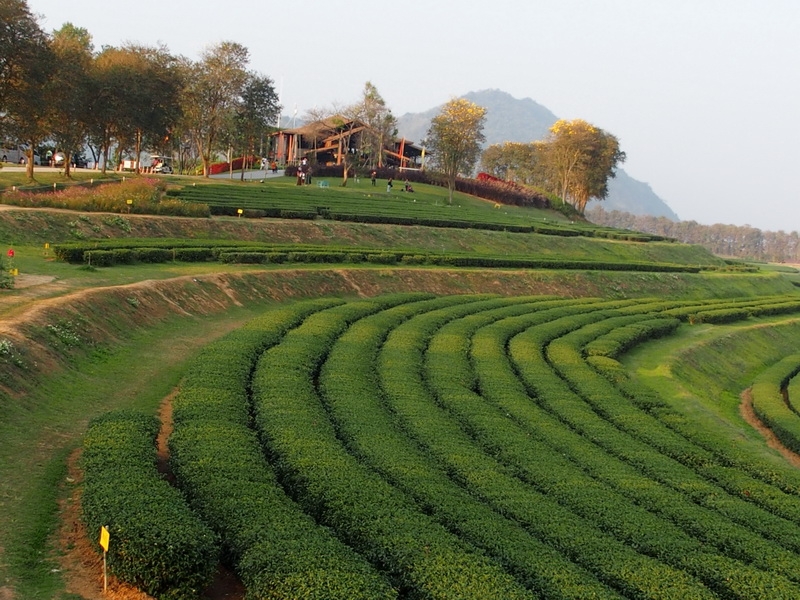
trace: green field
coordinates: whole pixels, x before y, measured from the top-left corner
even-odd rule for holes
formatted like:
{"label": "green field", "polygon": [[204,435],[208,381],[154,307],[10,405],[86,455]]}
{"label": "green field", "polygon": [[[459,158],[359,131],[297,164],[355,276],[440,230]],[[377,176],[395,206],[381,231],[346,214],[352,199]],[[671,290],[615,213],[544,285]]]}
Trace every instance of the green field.
{"label": "green field", "polygon": [[[81,487],[90,506],[107,508],[88,516],[92,529],[102,520],[135,560],[132,566],[112,551],[109,564],[158,596],[199,597],[198,582],[216,569],[217,556],[236,574],[253,598],[800,598],[800,472],[740,415],[740,393],[758,380],[788,382],[790,398],[796,390],[795,364],[779,361],[800,351],[800,293],[788,268],[726,273],[722,261],[697,248],[664,242],[629,242],[588,235],[570,236],[385,224],[348,223],[332,220],[126,217],[0,209],[0,239],[15,244],[20,273],[54,280],[0,294],[0,533],[0,592],[12,598],[81,598],[55,533],[61,522],[59,504]],[[704,265],[702,273],[610,272],[593,269],[459,269],[443,265],[363,264],[242,265],[213,262],[121,265],[97,269],[53,261],[42,246],[94,238],[135,245],[190,238],[330,249],[398,250],[480,256],[530,257]],[[124,417],[109,415],[86,439],[95,456],[109,456],[108,476],[90,468],[82,484],[67,477],[67,458],[81,446],[91,420],[122,408],[153,416],[173,390],[169,456],[182,497],[162,492],[169,484],[155,474],[152,429],[127,426]],[[155,497],[182,504],[215,533],[215,550],[190,551],[199,536],[184,540],[162,516],[145,516]],[[761,413],[790,447],[797,414],[766,409]],[[291,210],[300,210],[300,197],[339,193],[334,187],[296,190],[284,182]],[[186,559],[163,565],[156,530]],[[252,194],[262,183],[215,185]]]}

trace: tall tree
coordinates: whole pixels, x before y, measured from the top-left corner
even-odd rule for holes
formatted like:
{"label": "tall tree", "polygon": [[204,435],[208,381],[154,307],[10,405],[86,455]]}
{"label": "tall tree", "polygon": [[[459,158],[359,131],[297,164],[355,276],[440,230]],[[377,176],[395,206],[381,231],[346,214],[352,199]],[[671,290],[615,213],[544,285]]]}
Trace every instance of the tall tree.
{"label": "tall tree", "polygon": [[590,198],[603,199],[608,196],[608,180],[614,177],[618,164],[624,162],[626,155],[621,151],[616,137],[580,119],[570,121],[559,120],[551,127],[549,135],[541,146],[541,159],[546,175],[545,186],[575,207],[582,214]]}
{"label": "tall tree", "polygon": [[363,115],[362,106],[359,102],[342,108],[334,106],[333,115],[328,121],[336,128],[338,137],[338,158],[343,170],[342,187],[346,187],[349,176],[349,172],[359,153],[359,148],[355,148],[354,141],[359,137],[355,134],[363,134],[366,129],[362,119]]}
{"label": "tall tree", "polygon": [[243,46],[234,42],[223,42],[206,49],[199,62],[186,62],[183,66],[185,83],[181,106],[183,110],[185,129],[189,131],[202,162],[204,176],[208,177],[213,154],[219,150],[219,139],[231,124],[249,74],[246,67],[249,61],[249,51]]}
{"label": "tall tree", "polygon": [[353,111],[366,126],[361,138],[361,142],[359,151],[366,161],[366,166],[371,168],[383,166],[383,149],[397,137],[397,120],[388,107],[374,84],[368,81],[365,84],[361,99],[354,107]]}
{"label": "tall tree", "polygon": [[48,88],[55,65],[48,38],[30,12],[25,0],[3,0],[0,4],[0,98],[0,130],[3,135],[28,145],[28,178],[33,180],[35,148],[47,133],[48,112],[51,107],[48,96]]}
{"label": "tall tree", "polygon": [[457,175],[470,173],[475,166],[481,151],[481,145],[485,140],[483,129],[485,123],[486,109],[463,98],[452,100],[443,106],[440,112],[432,121],[427,134],[426,144],[430,150],[434,167],[445,175],[448,185],[449,201],[451,205]]}
{"label": "tall tree", "polygon": [[67,23],[53,33],[51,45],[58,68],[54,71],[50,94],[52,109],[50,124],[50,133],[57,146],[63,153],[65,158],[65,175],[69,178],[73,154],[81,151],[86,140],[90,118],[87,100],[90,94],[90,74],[93,57],[93,49],[91,37],[87,30]]}
{"label": "tall tree", "polygon": [[[175,59],[162,47],[150,47],[130,45],[123,47],[105,47],[94,62],[89,86],[92,91],[90,99],[90,138],[102,151],[104,172],[110,163],[118,163],[125,154],[133,156],[137,164],[143,147],[157,147],[163,140],[172,123],[176,121],[179,109],[178,99],[181,87]],[[109,152],[112,147],[116,148],[116,157],[110,161]]]}
{"label": "tall tree", "polygon": [[[277,95],[272,80],[268,77],[253,73],[249,73],[248,78],[243,87],[239,105],[235,115],[235,136],[244,157],[255,155],[256,144],[274,130],[274,124],[280,111]],[[244,178],[244,168],[241,174]]]}

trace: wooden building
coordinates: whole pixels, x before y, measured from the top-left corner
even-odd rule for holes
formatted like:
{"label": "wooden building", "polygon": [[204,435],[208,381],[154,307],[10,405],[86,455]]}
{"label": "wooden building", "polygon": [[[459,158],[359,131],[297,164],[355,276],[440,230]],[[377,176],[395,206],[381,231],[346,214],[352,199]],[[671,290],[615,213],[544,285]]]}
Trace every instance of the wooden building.
{"label": "wooden building", "polygon": [[[327,165],[341,165],[345,154],[361,155],[362,137],[368,129],[367,125],[359,121],[347,120],[341,118],[333,117],[324,120],[311,123],[295,128],[282,130],[273,134],[273,150],[275,159],[279,164],[296,165],[305,157],[312,163]],[[405,139],[391,141],[382,148],[379,166],[395,166],[401,168],[421,168],[425,150]]]}

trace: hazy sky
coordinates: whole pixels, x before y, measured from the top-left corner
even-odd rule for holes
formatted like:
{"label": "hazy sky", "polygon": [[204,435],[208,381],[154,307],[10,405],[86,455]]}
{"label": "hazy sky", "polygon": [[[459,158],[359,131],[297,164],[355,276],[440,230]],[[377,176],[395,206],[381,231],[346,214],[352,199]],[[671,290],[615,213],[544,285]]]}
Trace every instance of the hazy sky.
{"label": "hazy sky", "polygon": [[133,42],[166,45],[172,53],[197,59],[204,48],[222,41],[236,41],[250,49],[252,69],[273,79],[286,115],[357,101],[366,81],[373,82],[396,116],[430,109],[467,92],[496,87],[518,98],[531,98],[565,119],[581,118],[617,136],[628,158],[623,168],[634,178],[646,182],[684,220],[754,226],[767,230],[800,230],[797,181],[800,167],[800,5],[798,0],[461,0],[338,0],[294,2],[224,2],[205,0],[144,0],[107,3],[94,0],[27,0],[46,32],[69,22],[89,30],[97,47]]}

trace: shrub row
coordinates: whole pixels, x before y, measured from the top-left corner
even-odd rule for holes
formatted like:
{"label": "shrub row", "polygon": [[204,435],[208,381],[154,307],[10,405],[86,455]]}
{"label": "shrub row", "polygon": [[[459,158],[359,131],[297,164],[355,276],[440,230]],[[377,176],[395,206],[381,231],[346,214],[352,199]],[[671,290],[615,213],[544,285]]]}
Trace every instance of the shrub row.
{"label": "shrub row", "polygon": [[788,402],[784,395],[786,387],[791,379],[800,373],[800,354],[794,354],[784,358],[767,369],[758,376],[754,382],[752,388],[753,408],[756,414],[785,445],[796,452],[800,452],[800,415],[792,404]]}
{"label": "shrub row", "polygon": [[[438,398],[449,408],[456,404],[460,419],[456,421],[439,409],[429,393],[421,372],[423,351],[431,334],[453,316],[451,311],[440,311],[410,319],[389,333],[379,356],[379,377],[392,412],[401,418],[403,428],[441,463],[441,468],[457,480],[468,483],[470,489],[495,510],[519,522],[540,539],[583,567],[585,571],[574,566],[568,571],[574,578],[582,572],[581,584],[590,587],[596,578],[615,588],[624,596],[651,597],[680,591],[688,597],[714,597],[698,581],[654,558],[610,535],[611,529],[597,525],[597,505],[592,506],[592,516],[581,515],[562,503],[560,496],[582,495],[580,486],[564,485],[564,473],[534,448],[522,463],[539,472],[524,484],[496,459],[513,439],[505,436],[514,425],[505,414],[486,408],[486,403],[469,392],[454,398]],[[489,431],[495,431],[501,441],[484,444]],[[478,445],[462,430],[459,420],[477,437]],[[530,446],[530,436],[523,436],[523,446]],[[544,484],[546,480],[555,481],[553,488]]]}
{"label": "shrub row", "polygon": [[[552,404],[551,409],[586,435],[596,437],[607,451],[636,466],[652,477],[690,496],[697,503],[717,508],[729,516],[757,528],[761,522],[775,523],[766,514],[761,519],[759,506],[777,515],[799,522],[798,503],[788,495],[732,467],[722,450],[707,448],[675,432],[662,421],[650,418],[646,413],[634,409],[636,402],[626,406],[622,400],[624,396],[605,391],[580,396],[591,403],[582,402]],[[543,364],[545,371],[536,370],[537,381],[525,375],[533,361],[531,354],[523,354],[514,363],[521,365],[521,373],[527,385],[533,386],[540,385],[550,377],[547,370],[552,368],[567,380],[558,385],[568,385],[571,389],[589,391],[582,386],[578,369],[573,377],[567,366],[554,359]],[[512,352],[518,343],[525,341],[529,351],[542,353],[545,346],[568,331],[556,328],[560,324],[553,322],[516,338],[511,343]],[[797,527],[785,522],[782,529],[792,532],[793,544],[797,544]],[[769,536],[775,538],[783,536],[784,532],[769,526]],[[716,502],[721,493],[727,494],[726,502]],[[543,398],[549,403],[549,395],[544,393]],[[741,489],[747,489],[748,493],[743,497]],[[598,381],[590,378],[593,386]]]}
{"label": "shrub row", "polygon": [[190,369],[174,406],[175,431],[170,439],[171,461],[179,482],[198,511],[221,537],[225,560],[234,567],[247,588],[248,597],[282,599],[302,598],[315,600],[393,598],[397,595],[389,583],[364,560],[317,524],[286,496],[264,456],[256,434],[247,426],[250,420],[247,392],[251,372],[259,355],[267,348],[277,344],[286,331],[298,325],[307,316],[339,303],[333,300],[314,300],[274,310],[206,348]]}
{"label": "shrub row", "polygon": [[59,246],[56,250],[57,257],[70,262],[87,262],[95,266],[109,266],[139,262],[151,263],[175,260],[190,262],[201,262],[216,260],[227,263],[260,264],[292,262],[317,263],[358,263],[393,264],[398,263],[467,268],[502,268],[658,272],[672,272],[695,273],[700,271],[699,267],[664,263],[610,262],[575,260],[434,254],[412,254],[401,251],[369,252],[358,249],[304,249],[303,245],[295,249],[279,248],[275,246],[251,246],[231,245],[225,242],[207,247],[187,247],[183,244],[175,246],[166,242],[163,248],[143,247],[112,247],[105,243],[105,249],[92,249],[92,244],[74,244]]}
{"label": "shrub row", "polygon": [[356,302],[311,318],[287,335],[283,342],[266,353],[260,362],[253,384],[257,423],[269,452],[279,464],[283,481],[307,510],[333,529],[360,553],[384,565],[411,597],[428,598],[526,598],[532,596],[497,564],[472,547],[451,534],[431,517],[418,509],[410,499],[356,459],[343,448],[314,388],[314,374],[336,339],[349,325],[366,316],[391,307],[383,300]]}
{"label": "shrub row", "polygon": [[[447,471],[408,437],[402,424],[396,424],[385,409],[376,372],[375,358],[385,335],[402,321],[424,311],[426,315],[441,314],[451,320],[476,312],[519,303],[520,299],[483,300],[473,297],[445,298],[424,304],[406,305],[362,319],[353,325],[336,341],[320,372],[320,388],[337,430],[346,444],[370,465],[412,497],[447,528],[495,558],[523,584],[547,598],[601,597],[612,598],[616,595],[592,576],[526,530],[524,526],[494,510],[449,479]],[[401,361],[393,363],[399,378],[412,376]],[[432,405],[426,415],[436,410]]]}
{"label": "shrub row", "polygon": [[[604,417],[660,453],[680,461],[690,468],[694,465],[714,465],[714,460],[706,451],[693,447],[689,441],[678,437],[661,424],[645,415],[589,368],[581,358],[583,344],[596,336],[594,331],[613,326],[614,319],[607,319],[600,323],[571,332],[550,343],[547,351],[550,359],[560,374],[580,396]],[[735,497],[729,499],[725,508],[720,511],[720,497],[711,505],[712,511],[699,509],[692,503],[677,498],[667,503],[668,494],[655,494],[647,505],[655,507],[661,499],[661,509],[670,519],[683,524],[692,523],[690,530],[705,543],[719,548],[732,558],[743,560],[766,571],[778,573],[795,580],[800,580],[800,571],[795,568],[796,555],[764,542],[759,534],[781,538],[789,529],[795,536],[792,550],[797,551],[798,527],[785,523],[779,524],[772,518],[772,526],[778,526],[779,530],[771,531],[765,524],[769,519],[762,519],[762,511]],[[693,480],[695,493],[704,487],[698,475],[684,477],[683,486]],[[669,469],[668,464],[662,460],[661,464]],[[723,568],[723,563],[719,563],[717,568]],[[741,567],[733,567],[734,572]]]}
{"label": "shrub row", "polygon": [[99,535],[101,526],[106,526],[110,534],[108,565],[112,573],[157,598],[196,599],[214,575],[218,558],[218,543],[215,535],[189,508],[178,490],[170,486],[157,472],[155,441],[160,425],[156,417],[124,412],[107,413],[93,420],[84,439],[82,461],[85,479],[82,500],[83,519],[91,536]]}
{"label": "shrub row", "polygon": [[647,320],[639,321],[615,328],[609,332],[587,343],[584,350],[587,356],[603,356],[615,358],[638,344],[671,334],[678,328],[680,321],[674,318],[656,318]]}
{"label": "shrub row", "polygon": [[96,185],[74,185],[54,191],[53,187],[44,187],[36,191],[10,190],[4,191],[0,199],[3,204],[33,208],[54,208],[92,212],[103,212],[145,214],[191,217],[207,217],[211,215],[208,205],[163,196],[166,184],[163,180],[148,178],[131,178],[118,182],[106,182]]}
{"label": "shrub row", "polygon": [[[562,222],[556,221],[531,223],[528,219],[467,209],[461,210],[456,218],[452,214],[452,207],[436,207],[425,203],[411,204],[387,198],[380,202],[352,197],[341,197],[335,194],[326,196],[326,205],[307,207],[308,202],[318,202],[319,196],[298,190],[297,194],[289,198],[267,187],[242,187],[206,185],[186,187],[179,191],[169,190],[168,195],[209,206],[212,214],[229,216],[314,219],[319,217],[343,221],[441,227],[470,228],[564,236],[584,236],[640,242],[663,241],[667,238],[656,235],[597,226],[583,222]],[[533,192],[527,191],[520,199],[513,194],[498,193],[497,186],[471,180],[463,180],[460,191],[501,204],[547,208],[550,202],[546,197],[542,202],[525,200]],[[570,206],[559,203],[556,208],[571,218],[578,216]],[[414,176],[409,175],[409,181],[415,181]]]}

